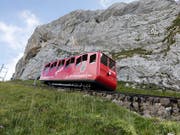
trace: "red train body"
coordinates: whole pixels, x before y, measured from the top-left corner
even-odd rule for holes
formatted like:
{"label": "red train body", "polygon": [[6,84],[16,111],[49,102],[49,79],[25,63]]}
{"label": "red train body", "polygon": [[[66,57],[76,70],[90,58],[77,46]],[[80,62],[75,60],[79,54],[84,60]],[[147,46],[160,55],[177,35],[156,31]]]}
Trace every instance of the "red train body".
{"label": "red train body", "polygon": [[60,84],[69,85],[67,84],[73,85],[71,84],[78,85],[82,85],[83,87],[83,84],[87,85],[87,84],[94,87],[100,87],[104,89],[111,90],[115,90],[117,85],[116,62],[103,53],[99,52],[92,52],[84,54],[75,56],[59,60],[46,64],[41,74],[40,80],[45,82],[48,83]]}

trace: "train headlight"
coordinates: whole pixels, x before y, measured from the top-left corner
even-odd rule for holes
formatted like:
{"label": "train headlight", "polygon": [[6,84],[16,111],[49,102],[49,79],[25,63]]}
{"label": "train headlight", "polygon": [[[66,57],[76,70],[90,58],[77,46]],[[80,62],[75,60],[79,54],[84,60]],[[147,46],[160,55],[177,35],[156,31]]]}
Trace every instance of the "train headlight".
{"label": "train headlight", "polygon": [[112,76],[110,75],[112,74],[110,70],[108,73],[108,76]]}

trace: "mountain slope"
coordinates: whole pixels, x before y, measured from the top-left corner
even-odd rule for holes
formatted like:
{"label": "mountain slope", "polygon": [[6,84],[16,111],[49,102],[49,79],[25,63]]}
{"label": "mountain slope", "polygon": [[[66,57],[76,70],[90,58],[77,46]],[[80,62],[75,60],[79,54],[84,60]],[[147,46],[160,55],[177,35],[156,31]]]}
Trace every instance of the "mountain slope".
{"label": "mountain slope", "polygon": [[173,0],[140,0],[128,4],[124,3],[116,3],[105,10],[89,11],[78,10],[64,16],[48,24],[37,27],[33,34],[28,41],[23,58],[21,58],[17,64],[14,78],[19,79],[32,79],[38,77],[43,64],[55,59],[67,57],[71,55],[84,52],[100,50],[113,57],[117,62],[118,79],[124,81],[153,84],[174,89],[180,90],[180,38],[180,28],[179,23],[180,13],[179,15],[180,5]]}

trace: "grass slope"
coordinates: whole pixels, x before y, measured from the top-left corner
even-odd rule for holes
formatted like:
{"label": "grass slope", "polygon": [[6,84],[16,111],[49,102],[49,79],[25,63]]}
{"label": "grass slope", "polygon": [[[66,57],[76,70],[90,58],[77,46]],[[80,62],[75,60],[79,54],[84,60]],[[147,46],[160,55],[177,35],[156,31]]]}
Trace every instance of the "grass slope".
{"label": "grass slope", "polygon": [[44,89],[36,88],[29,86],[24,86],[20,84],[16,84],[11,82],[4,83],[0,83],[0,135],[26,135],[30,134],[35,135],[54,135],[58,134],[67,135],[107,135],[113,134],[122,135],[166,135],[171,132],[171,133],[180,134],[180,123],[178,122],[161,121],[157,119],[147,119],[140,116],[101,98],[84,95],[81,93],[76,92],[74,93],[52,91]]}
{"label": "grass slope", "polygon": [[146,84],[142,85],[140,84],[135,87],[137,88],[132,88],[133,83],[129,83],[131,82],[127,83],[130,85],[128,86],[126,86],[126,83],[128,82],[118,82],[118,85],[116,90],[121,92],[130,93],[140,94],[147,95],[162,96],[173,97],[180,98],[180,92],[175,91],[171,90],[167,90],[165,89],[163,90],[162,88],[158,88],[158,87],[152,84],[148,85],[144,85]]}

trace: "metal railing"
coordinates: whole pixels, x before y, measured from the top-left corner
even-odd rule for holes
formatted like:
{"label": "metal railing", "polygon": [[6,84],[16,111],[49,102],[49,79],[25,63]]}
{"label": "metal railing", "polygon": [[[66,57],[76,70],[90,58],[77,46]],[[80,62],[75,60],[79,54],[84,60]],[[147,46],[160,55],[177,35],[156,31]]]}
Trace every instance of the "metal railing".
{"label": "metal railing", "polygon": [[3,63],[0,69],[0,81],[5,81],[6,76],[8,72],[8,69]]}

